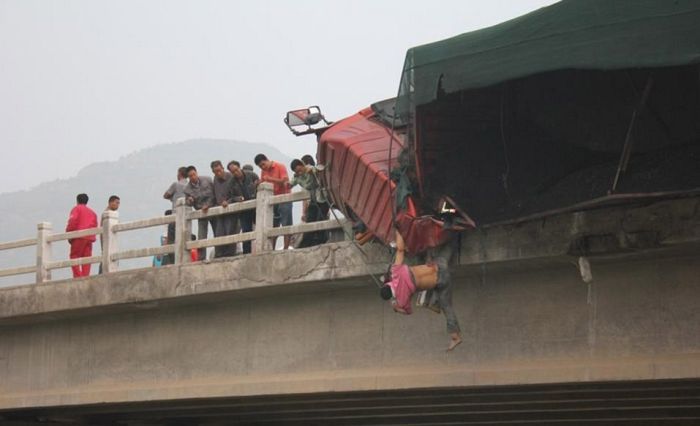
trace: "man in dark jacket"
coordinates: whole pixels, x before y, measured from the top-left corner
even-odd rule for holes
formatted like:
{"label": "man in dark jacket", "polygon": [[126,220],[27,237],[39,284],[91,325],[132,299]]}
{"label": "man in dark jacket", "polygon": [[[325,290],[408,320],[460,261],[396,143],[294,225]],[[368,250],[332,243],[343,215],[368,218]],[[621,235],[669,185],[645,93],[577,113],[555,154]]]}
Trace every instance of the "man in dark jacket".
{"label": "man in dark jacket", "polygon": [[[241,169],[240,163],[234,160],[228,163],[227,167],[232,176],[231,185],[231,191],[241,196],[243,201],[253,200],[256,196],[257,186],[259,179],[254,172]],[[255,218],[255,210],[250,210],[239,213],[240,232],[252,232]],[[243,254],[251,253],[252,244],[250,240],[243,243]]]}

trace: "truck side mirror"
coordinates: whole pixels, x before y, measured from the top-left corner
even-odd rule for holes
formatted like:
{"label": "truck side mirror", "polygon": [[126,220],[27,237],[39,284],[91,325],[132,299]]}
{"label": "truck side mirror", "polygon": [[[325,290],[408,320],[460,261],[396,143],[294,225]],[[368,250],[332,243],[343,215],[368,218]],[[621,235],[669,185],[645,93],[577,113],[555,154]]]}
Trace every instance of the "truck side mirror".
{"label": "truck side mirror", "polygon": [[314,133],[332,124],[326,120],[318,106],[312,106],[307,108],[289,111],[284,119],[285,123],[292,133],[298,136]]}

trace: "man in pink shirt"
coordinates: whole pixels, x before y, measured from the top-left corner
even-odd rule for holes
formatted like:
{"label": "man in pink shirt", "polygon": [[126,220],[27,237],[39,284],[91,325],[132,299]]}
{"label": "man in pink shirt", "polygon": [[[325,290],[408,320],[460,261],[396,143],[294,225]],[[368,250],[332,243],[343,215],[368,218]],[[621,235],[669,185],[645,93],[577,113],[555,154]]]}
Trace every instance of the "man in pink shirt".
{"label": "man in pink shirt", "polygon": [[391,275],[385,280],[385,284],[381,289],[380,294],[383,299],[391,301],[393,308],[396,312],[408,315],[412,314],[411,299],[412,295],[418,290],[436,290],[438,298],[439,307],[445,315],[447,328],[451,340],[446,351],[451,351],[462,342],[459,324],[452,307],[452,285],[448,265],[452,252],[451,242],[439,250],[430,262],[422,265],[410,266],[404,264],[405,252],[405,244],[401,235],[397,230],[396,235],[396,246],[397,252],[395,261],[391,268]]}
{"label": "man in pink shirt", "polygon": [[[287,184],[289,181],[287,170],[283,164],[269,160],[264,154],[257,154],[254,159],[255,164],[261,169],[260,182],[269,182],[273,184],[273,195],[279,195],[286,194],[291,192],[290,188]],[[273,227],[292,226],[292,203],[274,204],[274,214]],[[291,235],[284,235],[284,250],[288,249],[290,244]],[[272,240],[273,250],[276,242],[276,236]]]}
{"label": "man in pink shirt", "polygon": [[[82,193],[77,195],[77,204],[71,211],[65,232],[70,232],[97,227],[97,217],[95,212],[87,206],[88,200],[87,194]],[[70,259],[88,257],[92,256],[92,245],[96,239],[96,235],[92,235],[84,237],[69,239],[70,248]],[[72,266],[73,276],[74,278],[86,276],[90,275],[91,264],[88,264]]]}

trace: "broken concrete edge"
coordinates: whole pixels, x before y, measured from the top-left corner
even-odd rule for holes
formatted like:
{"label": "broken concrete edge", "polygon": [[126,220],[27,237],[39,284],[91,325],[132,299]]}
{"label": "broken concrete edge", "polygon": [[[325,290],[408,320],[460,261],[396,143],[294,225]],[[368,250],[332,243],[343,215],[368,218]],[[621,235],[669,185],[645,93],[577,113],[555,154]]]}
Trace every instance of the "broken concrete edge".
{"label": "broken concrete edge", "polygon": [[574,263],[582,256],[601,259],[670,248],[679,245],[700,243],[700,196],[667,200],[621,205],[563,214],[515,224],[511,224],[465,232],[462,237],[459,262],[460,266],[475,266],[516,261],[520,262],[546,258],[563,263]]}
{"label": "broken concrete edge", "polygon": [[130,305],[139,306],[171,300],[207,296],[216,297],[228,294],[251,293],[248,297],[252,297],[258,289],[288,287],[292,290],[313,282],[318,288],[331,288],[338,285],[350,285],[359,280],[371,286],[371,275],[383,273],[389,260],[388,250],[380,245],[367,245],[360,249],[351,242],[339,242],[300,250],[278,251],[185,265],[138,269],[80,279],[11,287],[0,289],[0,324],[9,319],[17,319],[39,315],[51,315],[63,312],[80,311],[116,305]]}

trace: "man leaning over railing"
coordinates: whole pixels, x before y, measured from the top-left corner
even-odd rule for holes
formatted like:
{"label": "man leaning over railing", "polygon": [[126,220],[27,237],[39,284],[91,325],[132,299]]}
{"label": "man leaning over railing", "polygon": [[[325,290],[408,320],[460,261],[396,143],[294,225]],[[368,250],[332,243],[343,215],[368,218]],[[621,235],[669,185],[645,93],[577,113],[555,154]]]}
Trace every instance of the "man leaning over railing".
{"label": "man leaning over railing", "polygon": [[[318,169],[314,166],[304,164],[301,160],[296,159],[291,162],[290,167],[294,171],[294,176],[288,184],[291,187],[298,185],[307,190],[311,196],[305,211],[305,221],[308,223],[328,220],[329,204],[322,189],[317,175]],[[309,247],[325,243],[328,239],[328,231],[315,231],[305,233],[299,248]]]}
{"label": "man leaning over railing", "polygon": [[[193,207],[196,211],[201,209],[205,214],[210,207],[215,205],[213,189],[213,183],[211,178],[206,176],[199,176],[196,167],[191,165],[187,167],[187,172],[189,181],[185,189],[185,194],[186,204]],[[200,218],[198,221],[198,231],[197,238],[201,240],[207,238],[209,224],[210,220],[206,218]],[[198,260],[206,260],[206,248],[201,248],[198,252]]]}
{"label": "man leaning over railing", "polygon": [[187,167],[179,167],[177,172],[176,181],[172,183],[168,189],[164,192],[163,198],[172,201],[172,207],[174,210],[176,202],[179,198],[183,198],[185,195],[184,191],[187,184]]}
{"label": "man leaning over railing", "polygon": [[[238,193],[234,193],[231,189],[231,183],[232,175],[224,169],[221,161],[216,160],[211,163],[211,170],[214,175],[213,182],[213,189],[215,205],[226,208],[231,203],[243,200],[242,196]],[[221,237],[239,233],[238,218],[236,214],[224,214],[212,219],[214,233],[215,237]],[[234,256],[236,253],[236,244],[228,244],[215,247],[215,258]]]}
{"label": "man leaning over railing", "polygon": [[[234,161],[229,162],[227,167],[233,177],[231,180],[231,191],[240,194],[244,201],[253,200],[256,196],[259,179],[257,175],[252,171],[242,170],[239,161]],[[247,210],[238,214],[241,232],[249,232],[253,231],[253,227],[255,220],[255,210]],[[246,241],[242,243],[243,249],[243,253],[247,254],[251,253],[252,241]]]}
{"label": "man leaning over railing", "polygon": [[[291,192],[287,184],[289,181],[288,174],[285,166],[278,162],[270,160],[263,154],[257,154],[254,160],[255,164],[261,169],[261,182],[269,182],[273,184],[273,195],[280,195],[287,194]],[[292,215],[292,202],[275,204],[273,208],[274,214],[273,227],[290,226],[293,224]],[[291,235],[284,235],[284,250],[288,249],[290,245]],[[271,242],[274,250],[276,242],[276,237],[273,237]]]}

